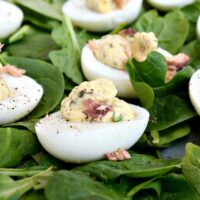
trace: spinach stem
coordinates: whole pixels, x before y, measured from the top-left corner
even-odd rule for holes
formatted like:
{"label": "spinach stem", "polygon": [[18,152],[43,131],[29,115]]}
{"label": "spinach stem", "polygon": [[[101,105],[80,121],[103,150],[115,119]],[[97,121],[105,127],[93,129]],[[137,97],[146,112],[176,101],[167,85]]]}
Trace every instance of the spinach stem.
{"label": "spinach stem", "polygon": [[73,45],[78,52],[80,53],[80,49],[76,36],[73,26],[71,22],[71,21],[68,16],[66,16],[64,17],[65,21],[65,22],[69,32]]}

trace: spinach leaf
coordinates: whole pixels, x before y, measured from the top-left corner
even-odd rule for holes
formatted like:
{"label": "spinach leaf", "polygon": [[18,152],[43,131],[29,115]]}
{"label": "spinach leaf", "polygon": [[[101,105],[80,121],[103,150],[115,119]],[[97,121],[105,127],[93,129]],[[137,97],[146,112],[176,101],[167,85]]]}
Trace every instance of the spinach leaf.
{"label": "spinach leaf", "polygon": [[52,51],[50,52],[49,57],[54,66],[55,66],[61,70],[64,74],[74,82],[77,84],[79,84],[84,80],[83,77],[82,73],[79,68],[80,64],[78,61],[78,59],[76,57],[76,53],[67,48],[63,48],[62,50],[58,50]]}
{"label": "spinach leaf", "polygon": [[4,200],[8,200],[17,199],[27,191],[33,187],[34,183],[32,181],[28,182],[16,182],[9,177],[10,176],[0,175],[0,199]]}
{"label": "spinach leaf", "polygon": [[58,68],[69,78],[76,84],[80,84],[84,79],[81,69],[80,64],[80,47],[77,40],[73,27],[70,21],[66,16],[63,21],[63,23],[62,27],[59,27],[53,30],[52,35],[52,36],[58,44],[63,46],[62,50],[52,51],[49,53],[49,57],[52,63]]}
{"label": "spinach leaf", "polygon": [[24,120],[17,122],[11,123],[7,125],[3,126],[6,127],[24,127],[33,133],[35,133],[35,124],[41,119],[33,119],[29,120]]}
{"label": "spinach leaf", "polygon": [[9,200],[18,199],[24,194],[32,188],[35,187],[40,187],[44,188],[48,180],[49,176],[52,176],[52,172],[49,169],[45,171],[38,174],[34,176],[30,177],[15,181],[8,176],[4,175],[0,175],[0,199],[3,200]]}
{"label": "spinach leaf", "polygon": [[17,167],[17,168],[21,169],[35,167],[37,166],[37,164],[33,158],[32,159],[32,155],[30,155],[25,157],[24,157],[22,161],[21,161]]}
{"label": "spinach leaf", "polygon": [[181,10],[185,15],[189,22],[189,33],[187,38],[187,42],[190,41],[191,41],[196,39],[196,25],[197,19],[199,15],[200,11],[200,2],[195,2],[195,3],[188,5],[182,8]]}
{"label": "spinach leaf", "polygon": [[64,23],[63,21],[63,24],[57,27],[56,27],[52,30],[51,35],[53,39],[56,43],[62,47],[66,47],[67,46],[69,41],[67,40],[69,36],[68,34],[68,30],[66,29],[65,31]]}
{"label": "spinach leaf", "polygon": [[39,166],[35,167],[25,168],[18,169],[20,168],[0,168],[0,175],[5,175],[14,177],[18,177],[33,176],[39,173],[45,171],[43,170],[47,169],[47,167]]}
{"label": "spinach leaf", "polygon": [[0,128],[0,167],[11,167],[15,166],[20,163],[23,157],[28,156],[26,155],[34,154],[39,151],[40,147],[39,143],[35,135],[30,132],[26,130],[20,130],[12,128]]}
{"label": "spinach leaf", "polygon": [[23,11],[25,15],[25,21],[26,21],[41,29],[46,31],[50,31],[54,28],[60,25],[60,22],[57,21],[50,18],[46,17],[43,15],[35,12],[29,9],[23,8]]}
{"label": "spinach leaf", "polygon": [[31,58],[39,59],[44,60],[48,60],[48,54],[49,52],[58,48],[58,46],[51,37],[51,35],[50,34],[35,30],[32,27],[32,30],[29,29],[29,34],[26,33],[21,40],[10,45],[6,48],[5,49],[10,55],[15,56]]}
{"label": "spinach leaf", "polygon": [[148,131],[155,130],[163,130],[168,128],[179,123],[189,119],[195,116],[196,114],[193,109],[191,105],[186,101],[178,96],[170,94],[162,97],[155,97],[153,105],[149,110],[150,114],[150,118],[149,123],[147,129]]}
{"label": "spinach leaf", "polygon": [[189,66],[184,67],[183,69],[177,72],[173,79],[168,82],[166,82],[165,77],[166,77],[167,65],[166,60],[160,53],[156,52],[151,52],[147,57],[146,61],[140,62],[139,62],[134,59],[128,61],[127,68],[133,88],[141,102],[144,107],[149,108],[152,106],[154,98],[154,94],[156,96],[163,96],[176,91],[180,91],[180,86],[182,86],[182,90],[185,90],[184,84],[188,84],[188,81],[191,76],[192,75],[194,70]]}
{"label": "spinach leaf", "polygon": [[127,66],[127,70],[129,74],[130,80],[133,87],[134,91],[141,102],[142,106],[146,108],[150,108],[152,106],[154,99],[154,93],[152,88],[140,78],[136,75],[136,68],[129,59]]}
{"label": "spinach leaf", "polygon": [[153,130],[151,131],[149,137],[148,135],[147,140],[146,142],[151,146],[160,147],[164,147],[169,146],[171,142],[172,142],[189,134],[190,133],[190,129],[189,125],[184,123],[180,123],[167,129],[165,129],[162,131]]}
{"label": "spinach leaf", "polygon": [[36,31],[32,26],[29,25],[25,25],[20,28],[12,35],[8,38],[8,43],[11,44],[16,42],[22,39],[26,36],[29,35],[34,34],[35,30]]}
{"label": "spinach leaf", "polygon": [[45,194],[48,200],[56,200],[54,199],[64,200],[68,199],[69,200],[87,200],[91,199],[102,200],[127,200],[131,198],[129,198],[123,197],[121,194],[105,186],[99,182],[95,181],[94,179],[90,177],[86,174],[80,172],[66,171],[57,171],[53,177],[51,177],[45,189]]}
{"label": "spinach leaf", "polygon": [[134,186],[138,184],[138,181],[137,180],[130,177],[128,177],[122,176],[118,178],[116,182],[116,180],[105,182],[102,183],[105,185],[106,185],[106,187],[110,188],[116,191],[125,197],[126,195],[127,197],[127,194]]}
{"label": "spinach leaf", "polygon": [[44,191],[42,190],[36,190],[38,191],[34,190],[30,190],[30,191],[24,194],[20,199],[21,200],[46,200],[46,198],[44,194]]}
{"label": "spinach leaf", "polygon": [[74,168],[73,170],[77,171],[82,171],[90,174],[101,179],[106,181],[111,180],[113,180],[121,176],[136,177],[152,177],[164,174],[173,169],[181,167],[180,166],[181,162],[178,160],[168,160],[156,159],[155,157],[151,156],[133,153],[131,153],[131,159],[129,160],[117,162],[113,161],[99,161],[87,164],[87,165],[82,166]]}
{"label": "spinach leaf", "polygon": [[27,119],[35,119],[40,117],[48,113],[54,109],[60,102],[63,96],[64,90],[64,80],[61,72],[50,64],[46,62],[39,60],[27,58],[19,57],[6,56],[5,54],[1,54],[0,59],[4,64],[9,63],[17,66],[26,70],[27,71],[27,75],[33,78],[34,79],[43,86],[44,92],[43,98],[42,99],[39,104],[34,111],[27,116]]}
{"label": "spinach leaf", "polygon": [[155,191],[158,198],[159,196],[160,198],[161,190],[161,185],[160,181],[156,181],[154,180],[158,178],[156,177],[141,183],[136,186],[130,191],[129,192],[127,195],[127,196],[131,196],[132,197],[137,193],[142,190],[147,190],[147,189],[149,190],[150,189]]}
{"label": "spinach leaf", "polygon": [[199,200],[200,198],[200,196],[194,191],[192,187],[187,181],[183,175],[175,174],[171,174],[161,178],[162,184],[162,191],[161,193],[160,200],[169,200],[167,199],[174,200],[180,199],[183,200],[189,200],[187,199],[195,200]]}
{"label": "spinach leaf", "polygon": [[51,155],[49,154],[45,151],[40,151],[40,152],[32,156],[39,166],[49,167],[52,166],[56,167],[58,169],[66,168],[67,167],[66,163],[63,162],[57,159]]}
{"label": "spinach leaf", "polygon": [[186,177],[189,182],[194,188],[198,193],[200,197],[200,147],[194,144],[190,143],[189,142],[186,146],[186,154],[183,160],[183,163],[182,168],[184,176]]}
{"label": "spinach leaf", "polygon": [[132,196],[135,195],[135,199],[141,199],[142,192],[145,190],[145,198],[149,192],[149,188],[150,189],[156,192],[157,196],[158,197],[152,196],[152,199],[166,200],[170,199],[171,200],[178,200],[176,199],[186,200],[190,199],[194,200],[198,200],[200,197],[193,189],[192,187],[187,181],[183,175],[177,174],[171,174],[161,177],[156,177],[147,181],[143,182],[132,189],[128,194],[128,196]]}
{"label": "spinach leaf", "polygon": [[[55,27],[52,32],[52,37],[57,44],[63,47],[67,47],[69,44],[69,42],[73,42],[73,44],[72,45],[78,49],[82,49],[83,47],[89,39],[91,39],[98,38],[100,35],[88,32],[85,30],[72,28],[68,18],[66,18],[62,25]],[[70,33],[69,30],[69,29],[73,29],[71,31]],[[67,25],[66,23],[67,21]]]}
{"label": "spinach leaf", "polygon": [[153,88],[155,96],[163,96],[171,93],[176,93],[181,91],[185,92],[187,90],[188,86],[188,82],[190,78],[194,72],[194,70],[191,66],[187,66],[182,69],[183,70],[178,71],[172,79],[168,82],[167,82],[163,85],[162,86]]}
{"label": "spinach leaf", "polygon": [[143,31],[148,32],[153,31],[157,37],[159,42],[159,46],[169,51],[174,54],[178,52],[180,50],[184,43],[188,34],[189,29],[189,25],[187,20],[185,16],[181,11],[177,10],[168,13],[163,17],[159,16],[157,11],[153,10],[150,10],[140,17],[134,26],[136,30],[141,32]]}
{"label": "spinach leaf", "polygon": [[199,55],[200,47],[200,40],[195,40],[191,42],[190,43],[183,47],[181,51],[185,53],[190,56],[191,62],[190,64],[196,69],[200,68],[200,59]]}
{"label": "spinach leaf", "polygon": [[61,16],[60,10],[55,7],[55,6],[51,4],[46,1],[42,0],[33,0],[35,1],[29,0],[14,0],[14,2],[18,4],[18,5],[29,9],[35,12],[50,18],[58,20],[61,20],[62,17]]}
{"label": "spinach leaf", "polygon": [[141,78],[141,80],[145,82],[153,88],[153,87],[157,87],[161,86],[165,84],[165,80],[167,69],[167,65],[166,60],[160,53],[156,52],[150,52],[146,60],[142,62],[139,62],[134,59],[132,59],[132,62],[135,67],[136,75]]}
{"label": "spinach leaf", "polygon": [[190,4],[182,8],[181,10],[186,16],[189,21],[195,23],[197,22],[197,19],[199,15],[200,11],[200,2],[196,2],[192,4]]}

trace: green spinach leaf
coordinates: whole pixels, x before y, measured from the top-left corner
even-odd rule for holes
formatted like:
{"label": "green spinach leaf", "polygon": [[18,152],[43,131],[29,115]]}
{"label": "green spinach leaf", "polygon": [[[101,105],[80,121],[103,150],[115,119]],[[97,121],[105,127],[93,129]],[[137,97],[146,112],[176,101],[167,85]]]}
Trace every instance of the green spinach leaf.
{"label": "green spinach leaf", "polygon": [[60,10],[56,8],[53,4],[48,3],[47,1],[41,0],[33,0],[35,1],[29,0],[14,0],[14,2],[21,6],[29,9],[35,12],[50,18],[58,20],[61,20],[62,17],[61,16]]}
{"label": "green spinach leaf", "polygon": [[21,40],[18,41],[13,44],[10,45],[6,48],[5,49],[10,55],[15,56],[22,57],[39,59],[44,60],[48,60],[48,53],[53,50],[58,49],[58,46],[51,37],[51,35],[50,34],[39,31],[32,28],[30,31],[30,29],[26,31],[29,31],[27,35],[27,33],[23,33],[26,34],[22,36]]}
{"label": "green spinach leaf", "polygon": [[9,63],[17,66],[17,67],[25,69],[27,71],[27,75],[33,78],[34,79],[43,86],[44,92],[43,98],[42,99],[39,104],[34,111],[27,116],[27,119],[35,119],[40,117],[48,113],[54,109],[60,102],[63,96],[64,90],[64,80],[61,72],[56,68],[50,64],[46,62],[39,60],[27,58],[7,56],[3,54],[1,54],[0,59],[4,64]]}
{"label": "green spinach leaf", "polygon": [[129,74],[130,80],[133,87],[134,91],[141,102],[142,106],[144,106],[146,108],[150,108],[152,106],[154,99],[154,93],[152,88],[140,78],[136,75],[136,68],[130,60],[127,65],[127,70]]}
{"label": "green spinach leaf", "polygon": [[111,161],[99,161],[91,163],[88,164],[83,166],[74,168],[73,170],[77,171],[82,171],[90,174],[101,179],[106,181],[111,180],[113,180],[121,176],[136,177],[152,177],[164,174],[173,169],[178,168],[180,167],[181,161],[177,160],[166,160],[156,159],[155,157],[151,156],[133,153],[131,153],[131,159],[129,160],[119,162]]}
{"label": "green spinach leaf", "polygon": [[183,70],[178,71],[175,75],[171,80],[167,82],[163,85],[162,86],[153,88],[156,97],[157,96],[163,96],[169,94],[176,93],[181,91],[185,92],[188,88],[188,82],[190,78],[194,72],[194,70],[191,66],[187,66],[182,69]]}
{"label": "green spinach leaf", "polygon": [[148,131],[155,130],[163,130],[186,120],[190,119],[196,115],[191,105],[186,101],[178,96],[170,94],[162,97],[156,97],[154,100],[153,106],[149,109],[150,114],[150,118],[149,123],[147,129]]}
{"label": "green spinach leaf", "polygon": [[86,174],[80,172],[64,171],[58,171],[60,172],[56,172],[54,176],[50,178],[50,179],[45,190],[45,194],[48,200],[56,200],[54,199],[64,200],[68,199],[69,200],[87,200],[91,199],[102,200],[127,200],[131,198],[125,197],[124,197],[119,193],[94,180],[94,179],[90,177]]}
{"label": "green spinach leaf", "polygon": [[0,128],[0,167],[13,167],[20,163],[23,157],[28,156],[26,155],[34,154],[40,150],[40,146],[38,141],[35,135],[28,131],[24,130],[20,130],[12,128]]}
{"label": "green spinach leaf", "polygon": [[150,136],[148,137],[147,142],[150,146],[160,147],[164,147],[169,146],[171,142],[172,142],[189,134],[190,133],[190,129],[189,125],[184,123],[180,123],[167,129],[165,129],[162,131],[153,130],[150,132]]}
{"label": "green spinach leaf", "polygon": [[84,79],[81,69],[80,64],[80,47],[75,34],[74,30],[70,21],[66,16],[63,21],[63,23],[62,27],[59,27],[53,30],[52,35],[56,42],[64,48],[60,49],[62,50],[52,51],[49,53],[49,57],[52,63],[58,68],[69,78],[76,84],[80,84]]}
{"label": "green spinach leaf", "polygon": [[185,15],[189,22],[189,33],[187,38],[187,42],[190,41],[195,40],[196,38],[196,25],[197,19],[199,15],[200,11],[200,2],[196,2],[192,4],[190,4],[182,8],[181,10]]}
{"label": "green spinach leaf", "polygon": [[168,13],[163,17],[159,16],[157,11],[155,10],[150,10],[140,17],[134,26],[136,30],[141,32],[143,31],[148,32],[153,31],[157,37],[159,42],[159,46],[165,49],[174,54],[178,52],[180,50],[184,43],[187,37],[189,29],[189,25],[187,20],[185,16],[181,11],[177,10]]}
{"label": "green spinach leaf", "polygon": [[0,199],[3,200],[11,200],[18,199],[24,194],[32,188],[35,187],[40,187],[44,188],[50,175],[51,177],[53,172],[48,169],[44,171],[35,175],[35,176],[30,177],[15,181],[8,176],[4,175],[0,175]]}
{"label": "green spinach leaf", "polygon": [[42,190],[36,190],[38,191],[34,190],[30,190],[30,191],[24,194],[20,199],[21,200],[46,200],[46,198],[44,194],[44,191]]}
{"label": "green spinach leaf", "polygon": [[160,197],[161,191],[161,185],[160,181],[156,181],[154,180],[158,178],[157,177],[152,179],[151,179],[147,181],[141,183],[136,186],[130,191],[129,192],[127,195],[132,197],[137,193],[142,190],[150,190],[148,189],[154,190],[158,198]]}
{"label": "green spinach leaf", "polygon": [[153,195],[151,195],[152,199],[167,200],[178,200],[176,199],[186,200],[190,199],[194,200],[198,200],[200,197],[193,189],[192,187],[187,181],[183,175],[177,174],[171,174],[161,177],[156,177],[147,181],[143,182],[132,189],[128,194],[128,196],[132,196],[135,195],[135,199],[141,199],[141,194],[143,197],[143,192],[145,189],[145,197],[151,194],[150,191],[151,190],[155,191],[157,196]]}
{"label": "green spinach leaf", "polygon": [[189,182],[195,189],[198,193],[200,197],[200,147],[194,144],[190,143],[189,142],[186,146],[186,154],[183,160],[183,166],[182,164],[183,173]]}
{"label": "green spinach leaf", "polygon": [[182,90],[184,91],[189,86],[187,86],[189,78],[190,78],[194,71],[191,66],[187,66],[185,67],[181,70],[176,73],[174,77],[170,81],[166,82],[166,78],[167,65],[166,60],[160,53],[156,52],[151,52],[147,57],[146,61],[140,62],[139,62],[134,59],[128,61],[127,68],[133,88],[137,96],[140,100],[142,105],[147,108],[150,108],[153,104],[154,99],[154,95],[158,97],[159,96],[163,96],[169,94],[178,90],[180,93],[180,86],[182,86]]}
{"label": "green spinach leaf", "polygon": [[7,125],[4,126],[6,127],[24,127],[33,133],[35,133],[35,124],[41,119],[33,119],[29,120],[24,120],[17,122],[11,123]]}
{"label": "green spinach leaf", "polygon": [[156,52],[150,52],[146,60],[142,62],[139,62],[134,59],[132,59],[132,62],[135,67],[135,70],[136,76],[153,88],[153,87],[157,87],[161,86],[165,84],[165,80],[167,69],[167,65],[166,60],[160,53]]}
{"label": "green spinach leaf", "polygon": [[199,200],[200,198],[200,196],[194,191],[192,187],[187,181],[183,175],[177,174],[170,174],[160,179],[162,182],[162,192],[160,198],[160,200],[166,200],[170,199],[171,200],[178,200],[176,199],[187,200],[189,199],[194,200]]}
{"label": "green spinach leaf", "polygon": [[191,42],[190,43],[183,47],[181,51],[185,53],[190,56],[191,61],[191,65],[196,69],[200,68],[200,59],[199,55],[200,47],[200,40],[195,40]]}

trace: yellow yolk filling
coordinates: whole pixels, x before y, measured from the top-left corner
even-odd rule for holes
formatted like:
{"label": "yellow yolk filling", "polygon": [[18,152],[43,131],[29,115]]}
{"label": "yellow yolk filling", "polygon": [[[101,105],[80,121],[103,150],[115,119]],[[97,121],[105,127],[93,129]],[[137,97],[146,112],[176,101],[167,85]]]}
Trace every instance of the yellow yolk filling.
{"label": "yellow yolk filling", "polygon": [[153,32],[145,33],[147,32],[137,32],[139,33],[135,33],[133,36],[127,37],[129,36],[113,35],[109,35],[105,36],[99,40],[93,40],[89,42],[89,45],[93,52],[97,60],[110,67],[118,69],[125,70],[126,68],[126,64],[129,58],[134,58],[138,61],[141,62],[145,60],[150,52],[155,51],[157,50],[158,44],[157,38]]}
{"label": "yellow yolk filling", "polygon": [[10,93],[6,83],[1,77],[0,80],[0,101],[4,100],[9,97]]}
{"label": "yellow yolk filling", "polygon": [[107,13],[116,9],[121,8],[119,9],[123,8],[123,7],[127,2],[127,0],[85,0],[86,6],[90,9],[97,12],[102,13]]}
{"label": "yellow yolk filling", "polygon": [[131,42],[132,57],[136,59],[136,60],[140,62],[144,61],[149,53],[153,51],[156,51],[158,46],[158,42],[156,37],[154,33],[152,32],[147,33],[145,32],[138,33],[140,32],[136,33],[135,34]]}
{"label": "yellow yolk filling", "polygon": [[[99,40],[96,44],[96,49],[93,50],[94,54],[97,59],[98,60],[106,65],[110,66],[111,67],[124,70],[125,68],[125,66],[128,60],[131,56],[131,46],[128,40],[119,35],[108,35]],[[94,40],[93,42],[97,42],[97,41]]]}
{"label": "yellow yolk filling", "polygon": [[115,5],[113,1],[114,0],[86,0],[86,4],[89,9],[102,13],[106,13],[111,11],[115,9]]}
{"label": "yellow yolk filling", "polygon": [[[119,117],[123,120],[132,120],[136,115],[135,111],[124,101],[116,98],[117,91],[112,81],[100,78],[93,81],[88,82],[86,81],[82,83],[78,86],[73,89],[69,95],[69,96],[64,99],[61,104],[61,113],[64,118],[69,121],[77,122],[86,121],[90,121],[113,122],[113,116]],[[94,118],[85,114],[84,110],[90,109],[90,106],[86,107],[85,102],[89,101],[94,102],[98,104],[100,108],[106,107],[110,110],[103,115],[99,117]],[[98,112],[98,107],[97,110]]]}

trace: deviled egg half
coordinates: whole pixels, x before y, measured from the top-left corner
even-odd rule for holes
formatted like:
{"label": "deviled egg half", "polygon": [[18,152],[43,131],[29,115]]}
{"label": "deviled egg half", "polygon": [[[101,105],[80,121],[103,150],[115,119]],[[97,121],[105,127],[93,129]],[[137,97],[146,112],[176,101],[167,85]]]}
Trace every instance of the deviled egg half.
{"label": "deviled egg half", "polygon": [[117,151],[120,149],[128,149],[137,142],[144,132],[148,122],[149,116],[148,111],[141,107],[129,104],[122,100],[116,98],[117,91],[114,84],[109,80],[103,78],[88,82],[83,82],[72,90],[68,97],[63,100],[61,104],[61,110],[45,117],[38,122],[35,127],[36,133],[39,140],[43,147],[51,154],[57,158],[66,162],[81,163],[93,161],[101,159],[110,153]]}
{"label": "deviled egg half", "polygon": [[195,109],[198,114],[200,115],[200,69],[199,69],[191,76],[189,84],[189,95],[191,102]]}
{"label": "deviled egg half", "polygon": [[[113,81],[117,88],[119,97],[128,98],[133,98],[137,96],[134,91],[127,72],[126,69],[126,64],[129,58],[134,58],[139,62],[143,62],[147,57],[150,52],[155,51],[159,52],[165,57],[168,64],[168,71],[166,77],[166,81],[168,81],[174,76],[177,69],[179,70],[183,66],[182,63],[186,64],[188,60],[182,57],[188,57],[185,55],[178,55],[174,56],[170,53],[162,48],[158,47],[158,42],[156,37],[154,33],[150,32],[136,32],[132,29],[127,29],[122,31],[118,34],[112,35],[107,35],[97,40],[92,40],[87,43],[84,47],[82,51],[81,60],[82,69],[85,76],[88,80],[94,80],[100,77],[103,77]],[[177,64],[179,68],[175,68]]]}
{"label": "deviled egg half", "polygon": [[197,37],[200,38],[200,14],[197,21]]}
{"label": "deviled egg half", "polygon": [[147,0],[149,4],[150,4],[154,7],[158,9],[163,11],[167,11],[177,8],[181,8],[187,5],[191,4],[195,2],[195,0]]}
{"label": "deviled egg half", "polygon": [[24,117],[28,114],[37,106],[41,99],[43,94],[43,90],[42,86],[37,83],[36,81],[29,77],[24,75],[25,71],[21,69],[19,69],[14,66],[10,65],[6,65],[5,67],[0,67],[0,125],[3,125],[14,122]]}
{"label": "deviled egg half", "polygon": [[63,13],[68,16],[71,20],[73,24],[90,31],[98,32],[102,32],[109,31],[113,29],[121,23],[129,23],[136,19],[140,12],[142,7],[142,4],[143,0],[69,0],[63,5],[62,9]]}
{"label": "deviled egg half", "polygon": [[11,3],[4,1],[0,1],[0,40],[1,38],[5,38],[7,37],[13,33],[20,27],[23,20],[23,13],[21,9],[15,5]]}

